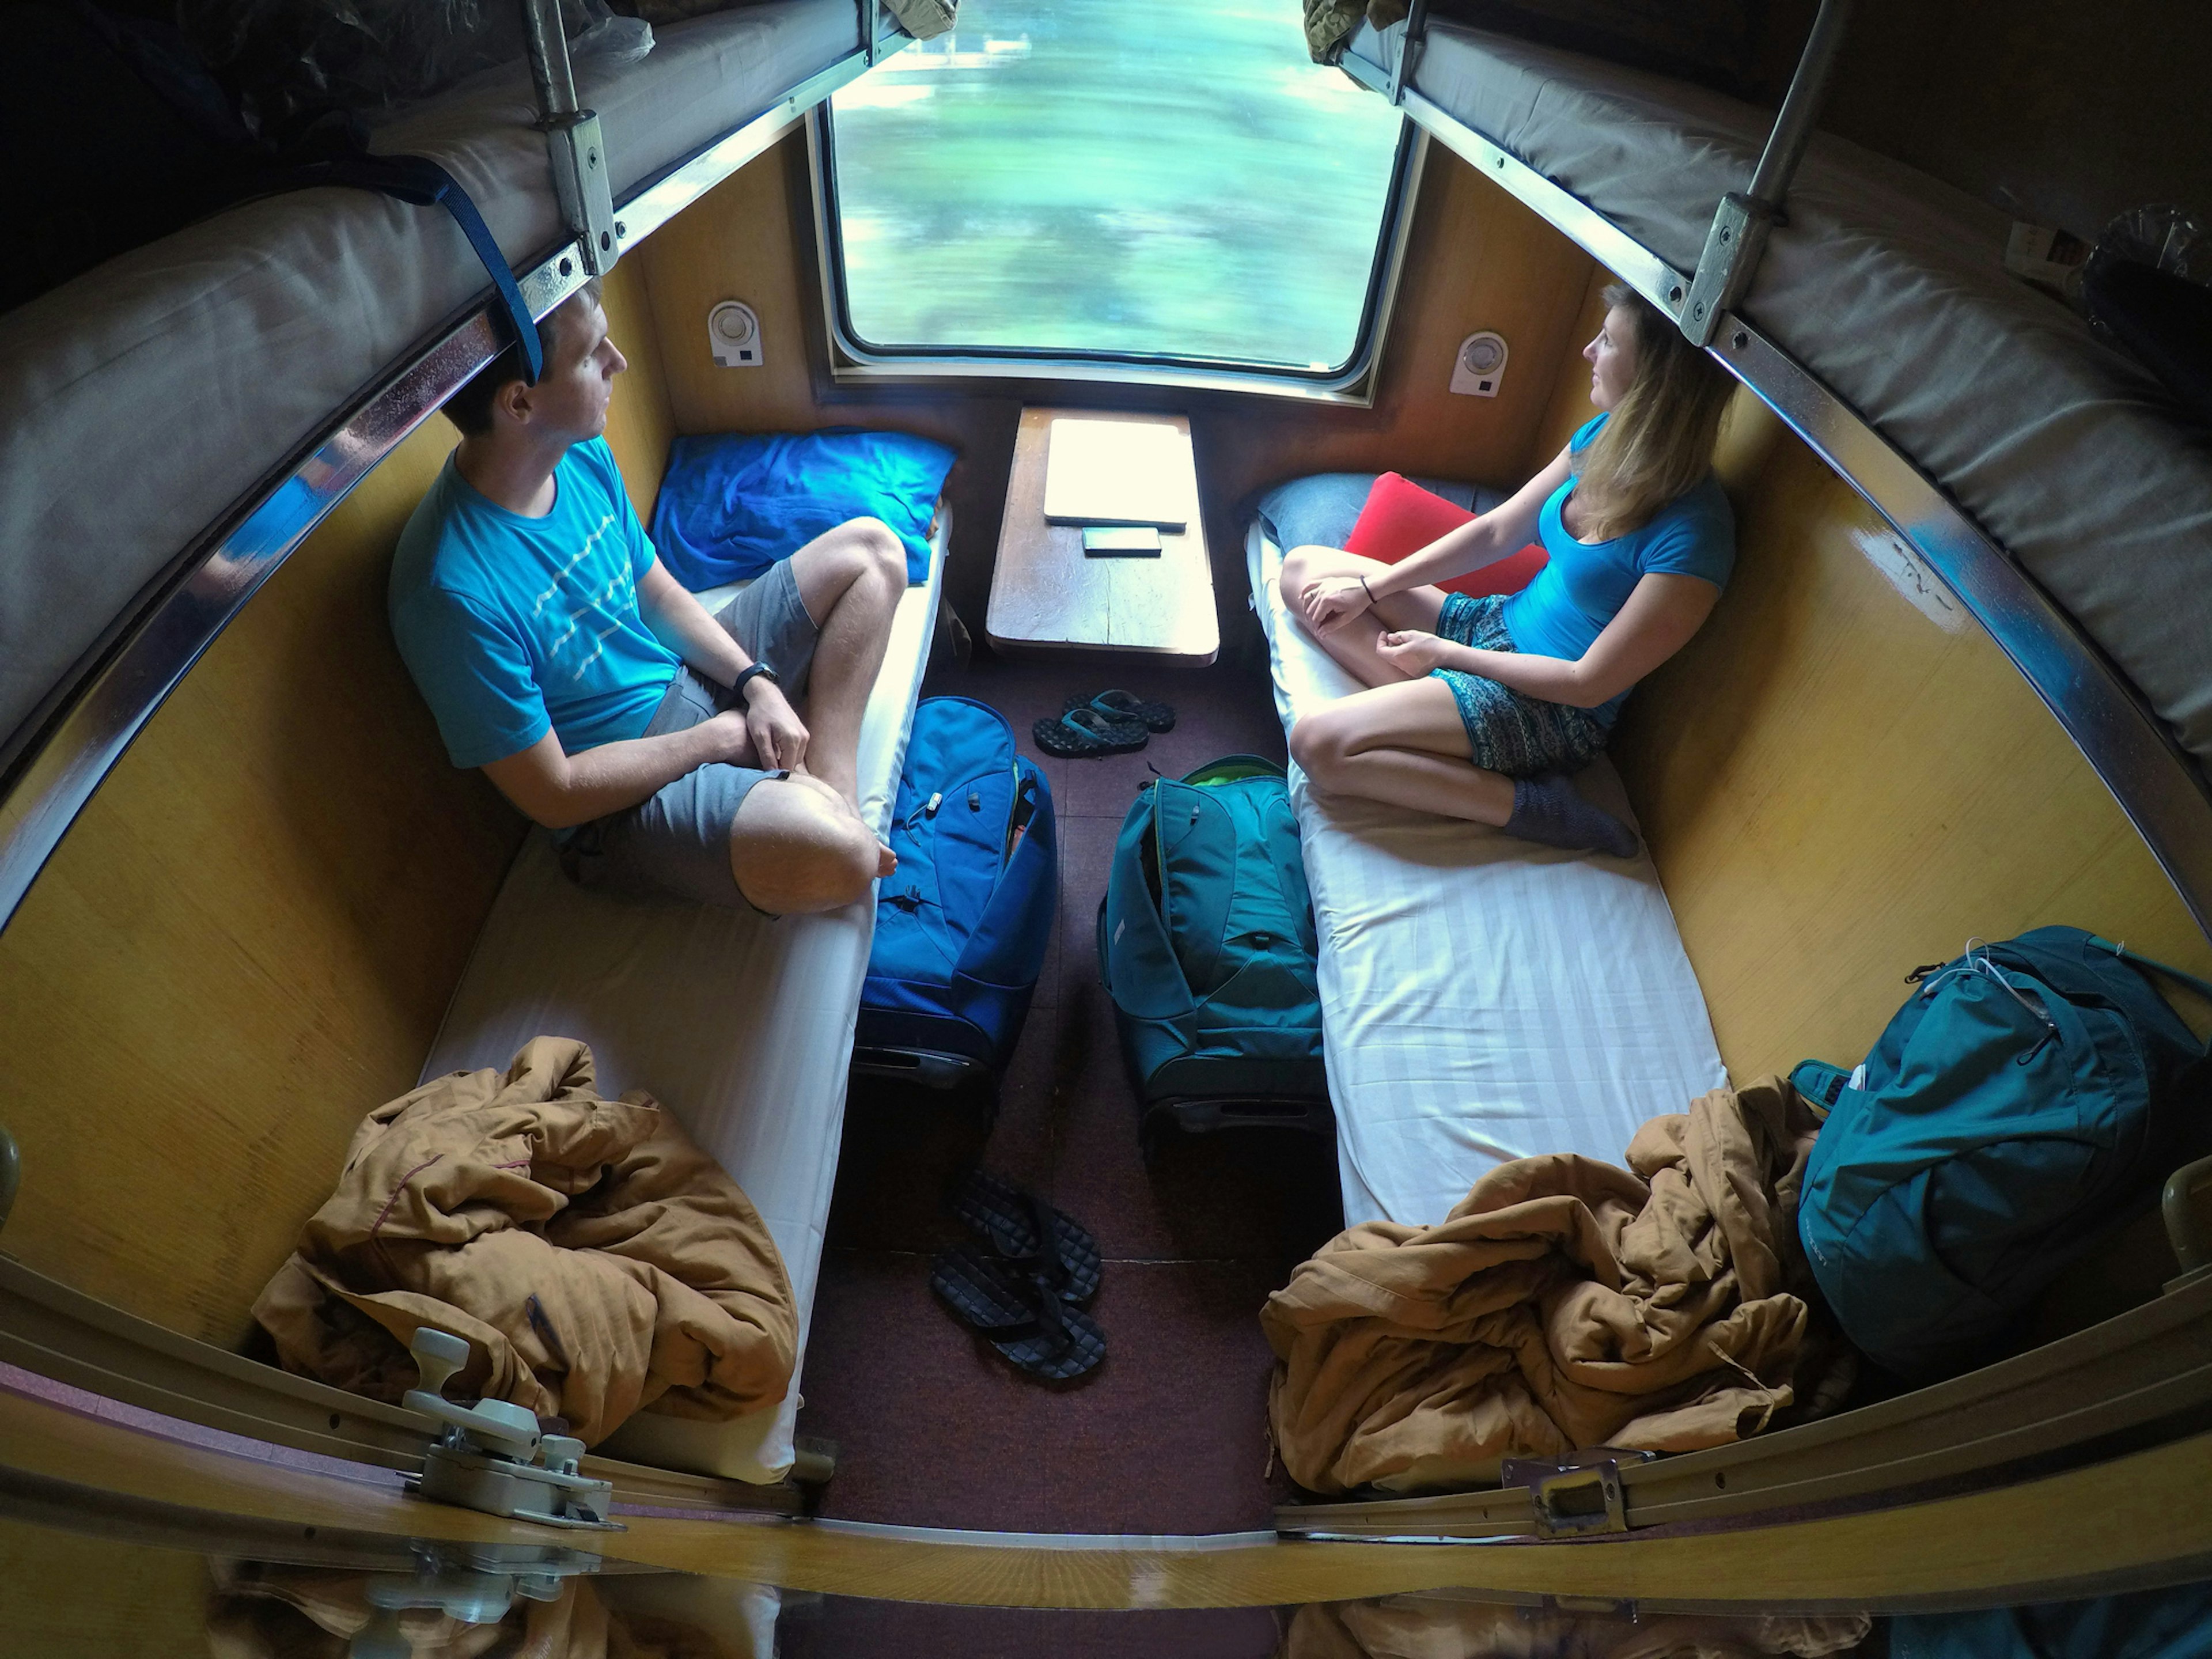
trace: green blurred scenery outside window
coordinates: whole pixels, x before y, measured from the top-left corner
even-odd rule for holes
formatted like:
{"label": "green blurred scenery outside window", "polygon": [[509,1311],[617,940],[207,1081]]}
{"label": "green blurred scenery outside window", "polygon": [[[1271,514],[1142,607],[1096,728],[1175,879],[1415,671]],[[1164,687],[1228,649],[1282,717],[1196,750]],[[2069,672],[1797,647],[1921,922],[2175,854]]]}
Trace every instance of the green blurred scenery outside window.
{"label": "green blurred scenery outside window", "polygon": [[963,0],[955,31],[904,50],[835,95],[831,160],[848,326],[863,347],[1097,353],[1216,360],[1307,373],[1341,370],[1355,356],[1388,208],[1402,121],[1398,111],[1306,56],[1297,0]]}

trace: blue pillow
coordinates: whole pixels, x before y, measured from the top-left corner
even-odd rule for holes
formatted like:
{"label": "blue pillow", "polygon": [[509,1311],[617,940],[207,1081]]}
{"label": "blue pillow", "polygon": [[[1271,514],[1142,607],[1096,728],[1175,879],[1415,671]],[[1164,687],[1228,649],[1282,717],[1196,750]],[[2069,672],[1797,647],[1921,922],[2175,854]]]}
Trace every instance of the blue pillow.
{"label": "blue pillow", "polygon": [[876,516],[897,533],[907,550],[908,580],[917,586],[927,579],[929,561],[927,532],[956,453],[940,443],[908,434],[838,428],[803,434],[727,434],[678,438],[674,442],[650,528],[656,551],[678,581],[694,592],[755,576],[835,526],[856,517]]}

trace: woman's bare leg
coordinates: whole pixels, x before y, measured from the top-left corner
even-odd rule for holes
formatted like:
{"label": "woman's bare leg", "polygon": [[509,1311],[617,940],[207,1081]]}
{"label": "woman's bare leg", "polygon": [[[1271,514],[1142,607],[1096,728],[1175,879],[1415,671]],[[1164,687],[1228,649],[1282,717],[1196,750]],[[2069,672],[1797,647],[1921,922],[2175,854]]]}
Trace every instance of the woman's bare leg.
{"label": "woman's bare leg", "polygon": [[1434,631],[1445,595],[1441,588],[1424,586],[1387,596],[1362,614],[1318,634],[1307,626],[1297,598],[1309,584],[1324,576],[1359,574],[1371,578],[1390,568],[1384,563],[1335,549],[1307,544],[1289,551],[1278,583],[1293,620],[1334,659],[1370,689],[1407,683],[1408,675],[1379,654],[1376,643],[1382,631],[1402,629]]}
{"label": "woman's bare leg", "polygon": [[1425,678],[1370,688],[1298,719],[1290,735],[1290,750],[1315,787],[1325,793],[1347,794],[1495,826],[1504,826],[1514,812],[1514,780],[1474,766],[1457,703],[1447,684]]}

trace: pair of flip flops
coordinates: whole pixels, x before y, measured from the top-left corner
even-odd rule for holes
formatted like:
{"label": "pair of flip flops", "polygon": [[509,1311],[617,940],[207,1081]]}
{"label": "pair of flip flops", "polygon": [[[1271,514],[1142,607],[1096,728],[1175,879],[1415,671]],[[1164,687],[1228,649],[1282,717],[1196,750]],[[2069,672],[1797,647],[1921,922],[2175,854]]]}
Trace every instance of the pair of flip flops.
{"label": "pair of flip flops", "polygon": [[1171,731],[1176,724],[1176,712],[1168,703],[1142,700],[1127,690],[1109,690],[1088,698],[1079,693],[1068,698],[1062,717],[1038,719],[1032,726],[1033,738],[1046,753],[1064,757],[1090,757],[1133,751],[1145,746],[1152,733]]}
{"label": "pair of flip flops", "polygon": [[1047,1380],[1068,1381],[1093,1370],[1106,1356],[1103,1333],[1083,1309],[1097,1296],[1103,1264],[1096,1240],[1082,1225],[1030,1194],[978,1169],[965,1176],[949,1196],[951,1210],[979,1234],[983,1246],[955,1246],[933,1261],[930,1285],[948,1308],[1020,1370]]}

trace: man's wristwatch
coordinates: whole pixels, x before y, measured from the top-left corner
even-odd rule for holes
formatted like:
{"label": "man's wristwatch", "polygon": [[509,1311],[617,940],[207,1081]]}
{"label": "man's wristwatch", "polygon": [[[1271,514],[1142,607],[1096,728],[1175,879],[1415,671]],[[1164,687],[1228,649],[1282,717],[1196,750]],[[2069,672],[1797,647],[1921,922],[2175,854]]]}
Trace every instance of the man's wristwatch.
{"label": "man's wristwatch", "polygon": [[741,707],[749,707],[749,687],[755,679],[763,679],[780,688],[780,678],[772,668],[763,663],[756,662],[742,671],[732,684],[732,691]]}

